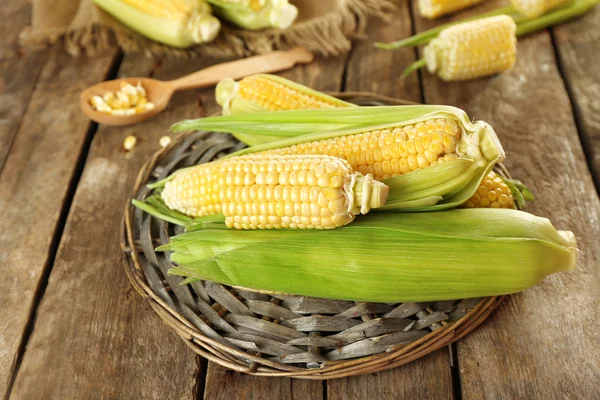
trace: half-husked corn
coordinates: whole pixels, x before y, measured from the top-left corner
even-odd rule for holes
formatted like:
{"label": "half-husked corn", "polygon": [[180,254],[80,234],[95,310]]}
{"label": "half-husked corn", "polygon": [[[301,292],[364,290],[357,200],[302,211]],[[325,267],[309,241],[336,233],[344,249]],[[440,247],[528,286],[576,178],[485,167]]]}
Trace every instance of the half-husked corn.
{"label": "half-husked corn", "polygon": [[513,6],[522,14],[527,16],[531,18],[536,17],[542,15],[551,10],[556,8],[567,4],[572,2],[574,0],[512,0]]}
{"label": "half-husked corn", "polygon": [[165,185],[161,195],[167,207],[193,217],[198,217],[223,213],[227,226],[240,229],[303,228],[331,229],[350,223],[358,213],[366,214],[370,209],[382,206],[387,198],[388,188],[368,175],[364,176],[353,171],[346,161],[338,158],[320,155],[276,156],[248,155],[195,166],[178,171]]}

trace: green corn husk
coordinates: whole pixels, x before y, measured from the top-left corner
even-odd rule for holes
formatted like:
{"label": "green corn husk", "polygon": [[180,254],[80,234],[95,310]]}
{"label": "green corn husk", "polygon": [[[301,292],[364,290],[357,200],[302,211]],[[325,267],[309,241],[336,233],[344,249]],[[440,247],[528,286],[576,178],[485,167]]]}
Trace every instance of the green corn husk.
{"label": "green corn husk", "polygon": [[[340,108],[347,107],[357,107],[356,105],[341,100],[279,76],[268,74],[257,74],[252,76],[244,78],[237,82],[230,78],[225,78],[218,83],[215,90],[215,95],[217,102],[222,108],[222,115],[236,115],[261,112],[274,111],[255,101],[244,97],[239,93],[241,85],[251,85],[249,82],[256,78],[269,81],[283,86],[290,89],[296,93],[313,97]],[[253,146],[279,140],[281,137],[264,135],[255,135],[244,133],[234,133],[233,135],[242,142],[250,146]],[[274,100],[279,100],[283,101],[292,99],[279,98],[284,96],[279,93],[269,93],[269,97]]]}
{"label": "green corn husk", "polygon": [[300,143],[332,138],[361,132],[415,124],[433,118],[451,118],[456,120],[464,131],[459,143],[460,158],[455,160],[391,178],[383,182],[391,188],[386,205],[378,210],[411,211],[435,211],[454,208],[465,202],[474,194],[483,178],[488,174],[496,163],[502,161],[505,156],[501,145],[492,127],[483,121],[471,122],[465,112],[455,107],[445,106],[417,105],[409,106],[357,107],[353,108],[282,111],[231,116],[222,116],[183,121],[173,126],[173,130],[180,131],[206,129],[237,134],[263,135],[278,136],[281,140],[251,147],[232,154],[227,157],[254,153],[271,149],[285,147]]}
{"label": "green corn husk", "polygon": [[298,14],[298,9],[287,0],[206,0],[214,6],[215,14],[237,25],[242,28],[250,30],[258,30],[271,27],[285,29],[289,27],[295,20]]}
{"label": "green corn husk", "polygon": [[186,277],[185,284],[197,280],[209,280],[233,286],[325,298],[375,302],[405,302],[446,300],[509,294],[524,290],[536,284],[550,274],[575,268],[578,250],[574,235],[567,231],[557,231],[548,220],[521,211],[494,209],[470,209],[441,212],[434,216],[426,213],[404,214],[376,214],[359,219],[352,224],[332,231],[294,230],[267,230],[245,231],[222,229],[218,223],[197,226],[195,230],[172,238],[172,242],[157,249],[171,252],[170,257],[178,266],[168,273]]}
{"label": "green corn husk", "polygon": [[[211,7],[203,0],[178,0],[176,4],[152,4],[152,0],[149,0],[139,8],[122,0],[93,0],[95,4],[130,28],[155,41],[179,48],[185,48],[195,44],[210,42],[216,37],[221,27],[220,21],[211,14]],[[147,7],[146,11],[143,7]]]}

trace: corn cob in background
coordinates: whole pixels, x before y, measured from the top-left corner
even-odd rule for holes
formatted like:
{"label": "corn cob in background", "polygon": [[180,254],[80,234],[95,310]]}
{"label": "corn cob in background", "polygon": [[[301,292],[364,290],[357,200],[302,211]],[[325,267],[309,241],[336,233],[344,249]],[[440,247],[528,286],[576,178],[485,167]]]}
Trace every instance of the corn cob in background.
{"label": "corn cob in background", "polygon": [[459,81],[479,78],[512,69],[516,61],[516,25],[511,17],[504,15],[471,21],[450,27],[444,30],[424,48],[424,58],[416,62],[406,70],[403,77],[420,68],[426,67],[431,74],[436,73],[443,81]]}
{"label": "corn cob in background", "polygon": [[[256,74],[242,79],[237,82],[230,78],[222,79],[216,87],[215,96],[218,104],[222,106],[223,115],[234,115],[258,112],[303,109],[342,107],[355,107],[355,105],[317,91],[278,76],[266,74]],[[258,136],[241,133],[236,133],[235,137],[246,144],[252,146],[280,139],[278,137],[263,135]]]}
{"label": "corn cob in background", "polygon": [[548,220],[521,211],[497,209],[463,209],[430,214],[426,213],[402,214],[394,213],[374,214],[341,228],[326,232],[310,230],[248,231],[219,229],[219,224],[200,224],[157,250],[171,251],[170,258],[179,265],[168,273],[186,277],[185,283],[203,279],[234,286],[324,298],[388,303],[443,300],[500,295],[518,292],[537,284],[547,275],[574,268],[577,260],[577,245],[574,235],[567,231],[557,231]]}
{"label": "corn cob in background", "polygon": [[521,209],[524,207],[526,201],[533,201],[534,197],[530,190],[520,181],[502,178],[494,172],[490,172],[481,183],[477,189],[476,193],[462,206],[466,208],[492,208]]}
{"label": "corn cob in background", "polygon": [[330,229],[342,226],[352,222],[357,214],[367,214],[371,208],[379,208],[386,202],[388,187],[379,182],[373,180],[372,176],[355,173],[345,161],[335,157],[317,155],[299,156],[272,156],[251,155],[242,157],[235,157],[180,170],[154,187],[162,187],[161,197],[168,208],[192,217],[202,217],[223,213],[227,227],[241,229],[269,229],[273,228]]}
{"label": "corn cob in background", "polygon": [[519,13],[528,17],[537,17],[547,13],[547,12],[552,10],[566,5],[573,2],[573,0],[511,0],[514,7]]}
{"label": "corn cob in background", "polygon": [[467,201],[474,193],[482,180],[496,163],[504,160],[504,153],[493,129],[483,121],[471,122],[463,110],[446,106],[385,106],[381,107],[358,107],[269,112],[243,115],[214,117],[180,122],[172,127],[176,131],[204,129],[233,133],[242,133],[252,136],[268,135],[281,137],[281,140],[251,147],[238,152],[233,155],[259,154],[264,155],[298,155],[321,154],[345,159],[355,171],[365,174],[371,174],[378,180],[384,180],[390,188],[390,193],[384,209],[411,211],[448,209],[455,207]]}
{"label": "corn cob in background", "polygon": [[165,44],[180,48],[185,48],[195,44],[210,42],[216,37],[221,27],[220,21],[211,14],[211,7],[203,0],[94,0],[95,4],[130,28],[151,39]]}
{"label": "corn cob in background", "polygon": [[[514,20],[517,26],[516,34],[518,37],[542,30],[555,25],[563,23],[578,17],[588,12],[600,3],[600,0],[579,0],[563,1],[558,4],[556,0],[533,2],[529,4],[540,3],[538,7],[532,7],[528,10],[525,6],[528,2],[524,0],[513,0],[515,5],[501,8],[485,13],[449,23],[440,25],[426,31],[419,33],[407,38],[388,43],[375,43],[375,46],[381,49],[392,50],[402,48],[428,44],[434,39],[444,30],[453,26],[475,20],[501,15],[508,15]],[[518,11],[518,7],[516,3],[524,3],[521,7],[523,13],[529,13],[532,15],[537,12],[543,12],[543,14],[535,17],[530,17]],[[543,4],[553,4],[552,7],[541,6]]]}
{"label": "corn cob in background", "polygon": [[425,18],[434,19],[475,5],[481,3],[482,0],[419,0],[418,5],[420,15]]}
{"label": "corn cob in background", "polygon": [[287,28],[296,20],[298,13],[298,9],[287,0],[207,0],[214,6],[215,14],[235,24],[242,28],[250,30],[258,30],[271,27],[283,29]]}

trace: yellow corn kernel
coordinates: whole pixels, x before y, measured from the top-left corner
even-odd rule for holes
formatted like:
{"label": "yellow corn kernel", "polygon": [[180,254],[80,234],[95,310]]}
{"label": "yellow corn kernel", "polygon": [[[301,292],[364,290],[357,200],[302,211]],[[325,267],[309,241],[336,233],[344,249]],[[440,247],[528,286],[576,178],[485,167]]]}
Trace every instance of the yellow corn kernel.
{"label": "yellow corn kernel", "polygon": [[[315,155],[319,154],[338,157],[347,160],[353,170],[368,171],[378,180],[393,176],[404,174],[420,168],[427,168],[433,162],[440,158],[445,161],[459,159],[457,139],[460,135],[461,128],[454,119],[437,119],[430,123],[420,123],[416,127],[410,126],[398,127],[390,130],[367,132],[330,139],[303,143],[287,147],[268,150],[257,154],[274,155]],[[386,171],[381,163],[384,159],[390,161],[389,166]],[[409,139],[413,131],[419,135]],[[451,136],[447,131],[455,132],[455,136]],[[343,142],[344,146],[339,145]]]}
{"label": "yellow corn kernel", "polygon": [[528,17],[533,18],[544,14],[547,12],[571,2],[573,0],[512,0],[512,5],[516,8],[518,12]]}
{"label": "yellow corn kernel", "polygon": [[515,204],[513,196],[507,184],[494,172],[490,172],[481,183],[477,191],[463,206],[466,208],[500,208],[513,209],[515,208]]}
{"label": "yellow corn kernel", "polygon": [[[339,158],[321,155],[261,155],[253,154],[200,165],[177,172],[172,179],[166,182],[161,195],[167,207],[193,217],[222,213],[226,216],[226,226],[242,229],[288,228],[306,228],[329,229],[339,227],[352,222],[358,213],[367,213],[370,209],[382,206],[387,198],[388,187],[368,176],[355,173],[347,162]],[[311,217],[306,220],[301,217]]]}
{"label": "yellow corn kernel", "polygon": [[419,0],[418,6],[420,15],[425,18],[432,19],[461,10],[479,3],[483,0]]}
{"label": "yellow corn kernel", "polygon": [[166,147],[171,143],[172,139],[168,136],[164,136],[159,139],[159,143],[162,148]]}
{"label": "yellow corn kernel", "polygon": [[516,24],[511,17],[503,15],[466,22],[450,27],[442,31],[424,50],[424,55],[427,68],[430,73],[435,73],[442,79],[446,81],[461,81],[490,75],[511,69],[516,61]]}
{"label": "yellow corn kernel", "polygon": [[132,150],[135,146],[137,142],[137,138],[135,136],[131,135],[129,136],[128,136],[124,139],[123,146],[126,151],[128,151]]}
{"label": "yellow corn kernel", "polygon": [[139,81],[136,86],[122,81],[120,90],[116,92],[107,92],[100,96],[92,96],[90,103],[94,110],[115,115],[132,115],[154,109],[154,104],[148,101],[146,95],[146,91]]}

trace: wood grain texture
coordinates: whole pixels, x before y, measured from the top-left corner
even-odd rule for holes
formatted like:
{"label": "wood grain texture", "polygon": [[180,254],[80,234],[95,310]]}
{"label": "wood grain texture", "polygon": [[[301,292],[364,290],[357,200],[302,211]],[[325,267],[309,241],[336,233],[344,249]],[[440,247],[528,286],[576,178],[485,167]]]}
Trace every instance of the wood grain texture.
{"label": "wood grain texture", "polygon": [[418,74],[414,74],[406,79],[400,79],[403,70],[415,61],[415,50],[411,48],[400,49],[395,51],[388,51],[375,48],[373,42],[388,42],[400,39],[411,35],[412,27],[411,17],[408,2],[404,1],[396,1],[397,9],[388,15],[389,21],[385,22],[375,18],[370,19],[366,34],[368,38],[354,42],[352,51],[348,62],[346,76],[346,91],[365,91],[416,102],[421,102],[421,97]]}
{"label": "wood grain texture", "polygon": [[[373,41],[392,41],[410,35],[412,24],[408,2],[400,2],[396,11],[390,15],[390,19],[394,23],[386,24],[370,21],[367,40],[356,42],[347,67],[346,91],[372,91],[388,96],[417,102],[421,102],[421,93],[417,73],[404,80],[399,79],[403,70],[415,60],[415,49],[404,49],[396,51],[379,50],[373,47]],[[388,399],[402,399],[406,398],[425,399],[453,399],[452,378],[448,348],[444,348],[402,367],[374,374],[332,380],[327,382],[327,398],[331,400]]]}
{"label": "wood grain texture", "polygon": [[448,360],[448,349],[446,348],[427,355],[409,364],[393,369],[377,373],[332,380],[327,382],[327,400],[355,400],[359,399],[380,400],[423,399],[436,400],[453,399],[450,371]]}
{"label": "wood grain texture", "polygon": [[30,23],[31,3],[19,0],[4,0],[0,9],[0,65],[0,171],[1,171],[21,121],[40,70],[47,56],[47,52],[22,52],[19,48],[19,33]]}
{"label": "wood grain texture", "polygon": [[563,76],[572,96],[573,105],[577,113],[579,125],[591,160],[591,167],[596,179],[596,187],[599,191],[600,179],[600,60],[600,28],[600,8],[598,6],[588,14],[570,23],[552,28],[562,69]]}
{"label": "wood grain texture", "polygon": [[[463,399],[490,399],[600,399],[599,333],[592,322],[598,308],[600,288],[600,206],[581,147],[567,94],[557,68],[551,41],[547,31],[520,39],[518,47],[518,61],[514,70],[497,76],[461,83],[445,83],[425,73],[424,89],[427,102],[451,104],[465,109],[471,118],[486,120],[494,126],[508,155],[505,164],[513,175],[529,185],[538,199],[526,210],[538,215],[550,218],[558,229],[574,231],[581,250],[578,266],[575,270],[551,276],[534,288],[510,297],[480,328],[457,343]],[[419,29],[426,25],[418,23]]]}
{"label": "wood grain texture", "polygon": [[[243,399],[323,399],[322,383],[315,381],[301,381],[288,378],[271,378],[247,376],[231,372],[209,361],[204,396],[206,400],[239,398]],[[340,91],[346,56],[334,58],[318,58],[313,64],[297,66],[290,70],[280,73],[279,75],[321,91]],[[210,92],[205,100],[209,104],[214,104],[214,95]]]}
{"label": "wood grain texture", "polygon": [[[149,399],[157,398],[186,399],[193,396],[198,368],[195,356],[172,330],[164,325],[147,304],[132,288],[123,271],[118,239],[121,215],[139,169],[152,153],[159,149],[158,139],[167,133],[171,123],[182,118],[193,118],[199,115],[195,92],[186,92],[175,95],[165,115],[142,124],[124,128],[101,126],[95,136],[76,192],[44,298],[38,310],[38,317],[11,398],[20,399],[54,398],[61,399],[94,399],[98,398]],[[153,69],[152,61],[142,57],[126,56],[120,70],[121,75],[148,76]],[[165,64],[153,74],[160,79],[170,79],[199,68],[200,61]],[[132,134],[137,136],[138,144],[131,152],[125,153],[122,146],[124,138]]]}
{"label": "wood grain texture", "polygon": [[323,398],[323,385],[317,381],[308,381],[296,379],[263,377],[259,377],[242,374],[226,369],[214,363],[209,363],[206,379],[206,384],[204,398],[206,400],[229,400],[233,399],[256,400],[314,400]]}
{"label": "wood grain texture", "polygon": [[106,74],[113,57],[109,56],[92,60],[80,59],[75,60],[59,51],[51,52],[48,61],[42,69],[39,79],[19,128],[10,152],[0,176],[0,259],[5,276],[0,282],[0,322],[0,393],[5,394],[16,361],[20,344],[34,305],[36,295],[48,264],[52,241],[78,160],[85,144],[90,122],[80,114],[77,102],[80,90],[85,86],[103,78]]}

